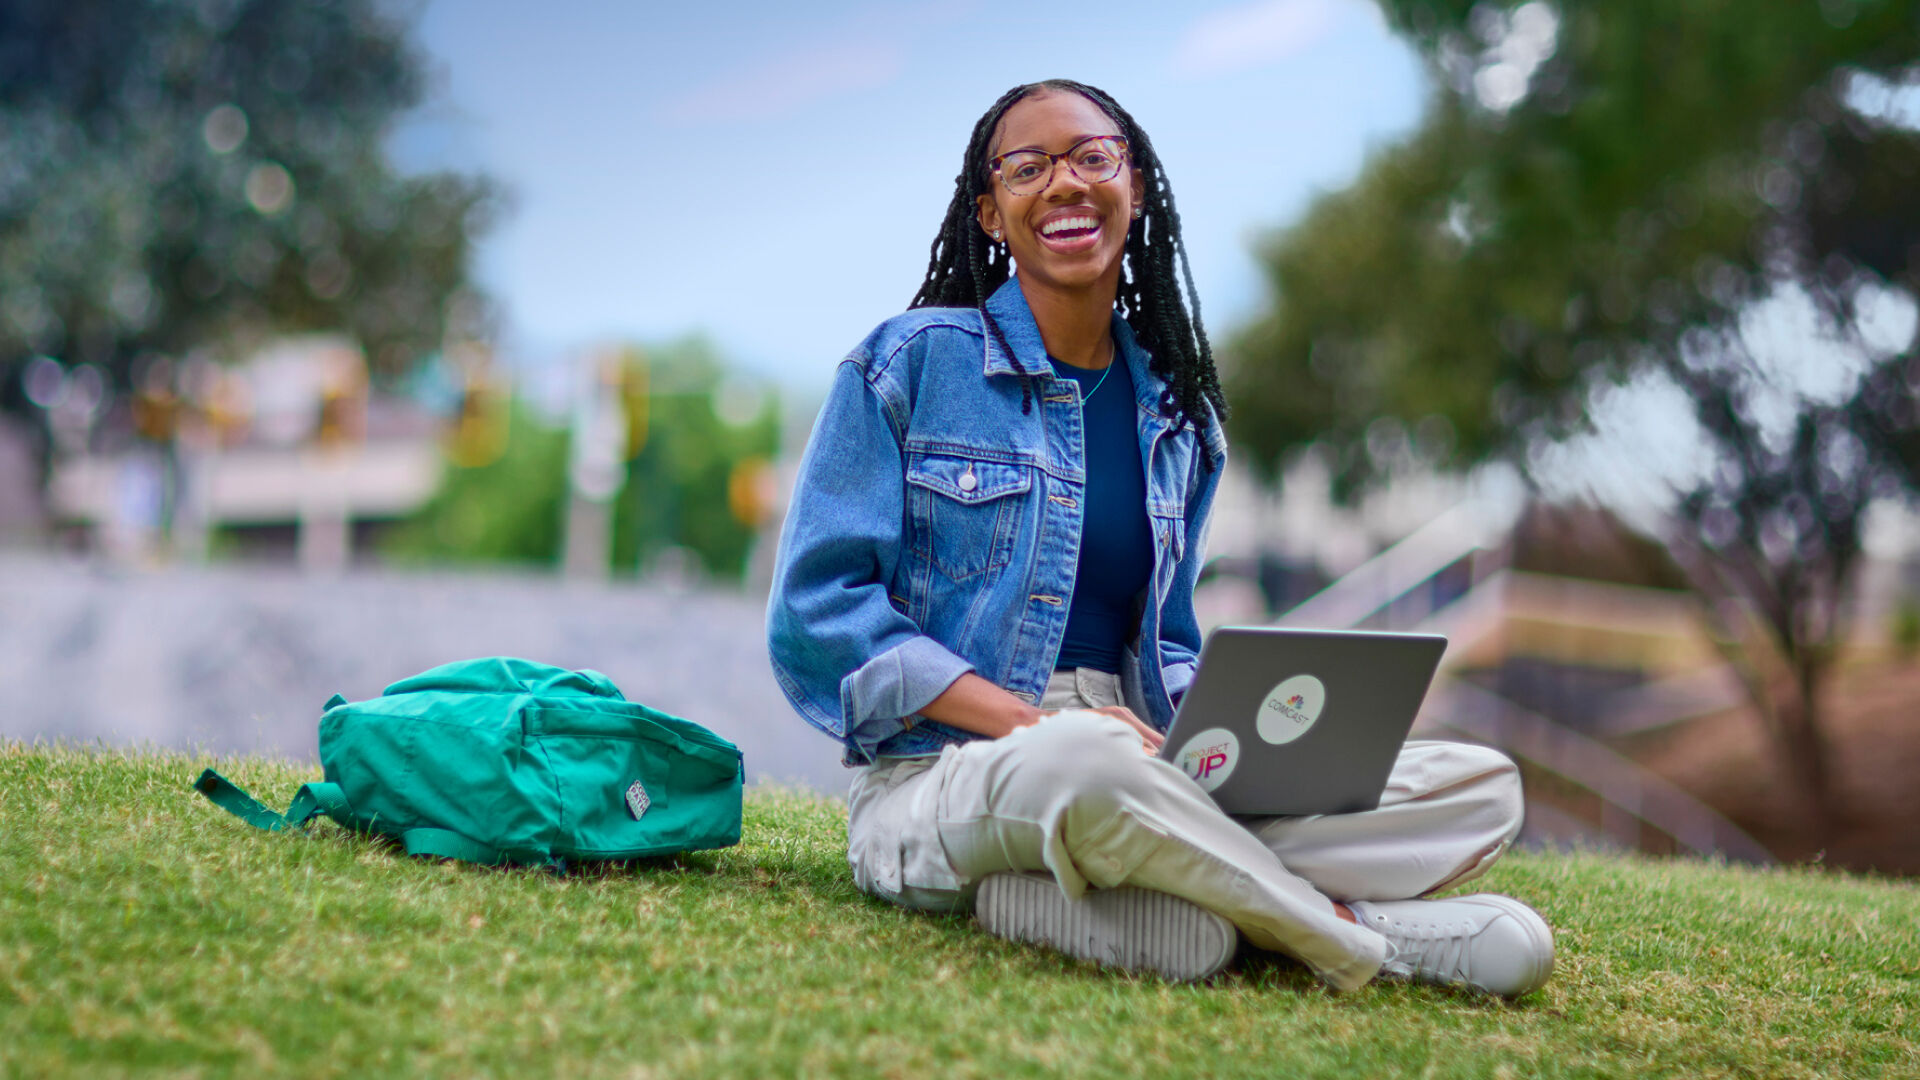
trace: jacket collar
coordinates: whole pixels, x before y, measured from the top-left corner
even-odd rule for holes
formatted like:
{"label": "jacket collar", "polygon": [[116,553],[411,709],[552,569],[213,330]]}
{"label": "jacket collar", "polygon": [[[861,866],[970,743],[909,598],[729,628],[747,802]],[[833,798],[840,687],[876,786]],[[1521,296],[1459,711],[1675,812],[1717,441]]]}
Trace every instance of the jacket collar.
{"label": "jacket collar", "polygon": [[985,307],[1002,332],[1013,353],[1006,352],[990,330],[985,330],[984,374],[988,376],[1023,373],[1035,377],[1052,376],[1052,369],[1046,358],[1045,347],[1035,320],[1020,288],[1017,276],[1011,276],[987,300]]}
{"label": "jacket collar", "polygon": [[[988,376],[1024,373],[1035,378],[1056,378],[1036,323],[1015,275],[1010,277],[992,295],[985,306],[1000,328],[1012,350],[1010,355],[989,330],[984,333],[984,374]],[[1116,362],[1127,363],[1137,401],[1147,414],[1159,419],[1159,401],[1166,388],[1165,382],[1149,370],[1149,354],[1138,343],[1129,325],[1116,310],[1112,316],[1112,333],[1116,348]]]}

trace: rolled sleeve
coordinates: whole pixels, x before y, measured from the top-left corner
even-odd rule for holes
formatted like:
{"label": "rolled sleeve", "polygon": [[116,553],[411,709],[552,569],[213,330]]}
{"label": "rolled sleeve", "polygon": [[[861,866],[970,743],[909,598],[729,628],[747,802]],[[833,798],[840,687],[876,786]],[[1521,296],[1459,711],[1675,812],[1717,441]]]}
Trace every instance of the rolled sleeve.
{"label": "rolled sleeve", "polygon": [[936,698],[962,676],[974,670],[974,666],[928,636],[913,637],[880,654],[846,676],[840,686],[841,711],[848,728],[844,737],[851,757],[870,761],[879,743],[905,729],[908,719]]}
{"label": "rolled sleeve", "polygon": [[1168,694],[1176,703],[1192,684],[1197,668],[1197,661],[1171,663],[1162,668],[1163,681]]}

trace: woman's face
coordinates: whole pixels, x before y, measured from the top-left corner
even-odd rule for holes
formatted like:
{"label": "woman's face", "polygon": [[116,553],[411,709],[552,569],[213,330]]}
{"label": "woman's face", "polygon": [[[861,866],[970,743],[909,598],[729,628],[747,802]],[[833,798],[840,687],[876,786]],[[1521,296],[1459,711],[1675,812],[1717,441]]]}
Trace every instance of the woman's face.
{"label": "woman's face", "polygon": [[[997,177],[990,180],[989,193],[978,198],[979,224],[991,236],[998,230],[1016,263],[1023,287],[1037,286],[1065,291],[1099,289],[1109,303],[1117,288],[1123,250],[1134,210],[1143,200],[1139,171],[1130,165],[1105,182],[1082,181],[1063,160],[1055,165],[1049,185],[1032,195],[1013,195]],[[1027,148],[1059,155],[1090,136],[1122,135],[1117,124],[1093,102],[1076,93],[1043,91],[1014,103],[1004,114],[988,158]]]}

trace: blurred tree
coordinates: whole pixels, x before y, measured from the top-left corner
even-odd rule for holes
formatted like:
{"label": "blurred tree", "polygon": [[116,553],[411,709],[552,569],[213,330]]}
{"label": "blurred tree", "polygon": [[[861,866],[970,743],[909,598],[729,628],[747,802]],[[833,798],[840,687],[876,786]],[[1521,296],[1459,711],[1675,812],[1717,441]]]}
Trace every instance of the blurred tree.
{"label": "blurred tree", "polygon": [[[631,575],[669,549],[689,551],[705,574],[717,580],[739,581],[767,509],[756,496],[765,466],[780,444],[776,398],[728,371],[707,344],[695,338],[656,349],[627,349],[622,395],[629,412],[626,481],[614,499],[611,567]],[[431,502],[389,536],[382,551],[398,559],[509,562],[554,566],[560,561],[568,490],[569,432],[545,426],[525,410],[516,408],[495,455],[469,467],[450,462],[446,483]]]}
{"label": "blurred tree", "polygon": [[445,174],[398,176],[383,151],[394,120],[422,97],[423,67],[391,5],[367,0],[10,0],[0,7],[0,404],[19,409],[24,399],[15,376],[35,353],[102,366],[124,388],[137,358],[282,331],[347,329],[364,345],[377,375],[395,374],[439,346],[447,320],[478,320],[478,303],[464,290],[471,238],[485,226],[493,202],[483,181]]}
{"label": "blurred tree", "polygon": [[629,384],[644,387],[644,394],[630,400],[628,481],[615,502],[612,561],[617,569],[649,565],[668,547],[692,551],[706,574],[721,580],[740,581],[766,509],[753,501],[759,474],[780,446],[776,397],[728,372],[707,342],[696,338],[629,355]]}
{"label": "blurred tree", "polygon": [[[1853,0],[1758,5],[1729,0],[1568,0],[1563,4],[1381,0],[1390,22],[1421,49],[1440,85],[1420,131],[1374,157],[1351,189],[1327,196],[1263,250],[1276,303],[1232,344],[1235,436],[1270,480],[1288,454],[1317,444],[1334,464],[1338,494],[1345,498],[1409,466],[1461,467],[1500,456],[1527,466],[1543,446],[1586,430],[1594,399],[1625,383],[1677,387],[1692,403],[1716,467],[1672,482],[1673,519],[1663,538],[1705,601],[1779,744],[1786,768],[1819,814],[1835,809],[1818,716],[1818,692],[1844,622],[1846,586],[1859,551],[1861,516],[1873,498],[1914,491],[1920,452],[1914,394],[1920,375],[1912,340],[1877,342],[1869,324],[1911,310],[1920,281],[1920,138],[1898,107],[1920,79],[1920,24],[1908,2]],[[1821,390],[1757,351],[1741,324],[1761,303],[1802,300],[1816,311],[1829,347],[1800,366],[1824,364],[1842,373]]]}
{"label": "blurred tree", "polygon": [[490,438],[499,451],[480,458],[461,458],[460,431],[451,432],[448,463],[440,489],[426,505],[381,540],[382,555],[404,562],[445,562],[515,563],[551,567],[559,557],[566,493],[567,431],[544,424],[524,406],[513,404],[501,408],[503,422]]}

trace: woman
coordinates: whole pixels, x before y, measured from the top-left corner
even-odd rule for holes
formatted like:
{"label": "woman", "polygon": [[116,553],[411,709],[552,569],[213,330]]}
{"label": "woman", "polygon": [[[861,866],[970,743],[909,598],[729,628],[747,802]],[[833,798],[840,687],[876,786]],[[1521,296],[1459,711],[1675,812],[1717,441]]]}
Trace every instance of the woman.
{"label": "woman", "polygon": [[1201,636],[1191,604],[1210,506],[1225,459],[1221,396],[1166,179],[1147,136],[1106,93],[1062,79],[1012,89],[977,122],[927,276],[909,312],[883,323],[841,364],[806,451],[782,536],[768,621],[775,677],[804,719],[845,743],[847,764],[861,768],[850,789],[849,862],[861,889],[907,906],[951,910],[972,903],[988,931],[1120,966],[1195,979],[1224,966],[1239,939],[1301,959],[1334,988],[1353,988],[1382,972],[1518,995],[1539,986],[1551,969],[1551,935],[1537,913],[1508,897],[1407,900],[1478,876],[1519,829],[1520,795],[1513,763],[1488,749],[1441,743],[1408,743],[1376,812],[1302,818],[1228,819],[1181,770],[1154,757],[1195,667]]}

